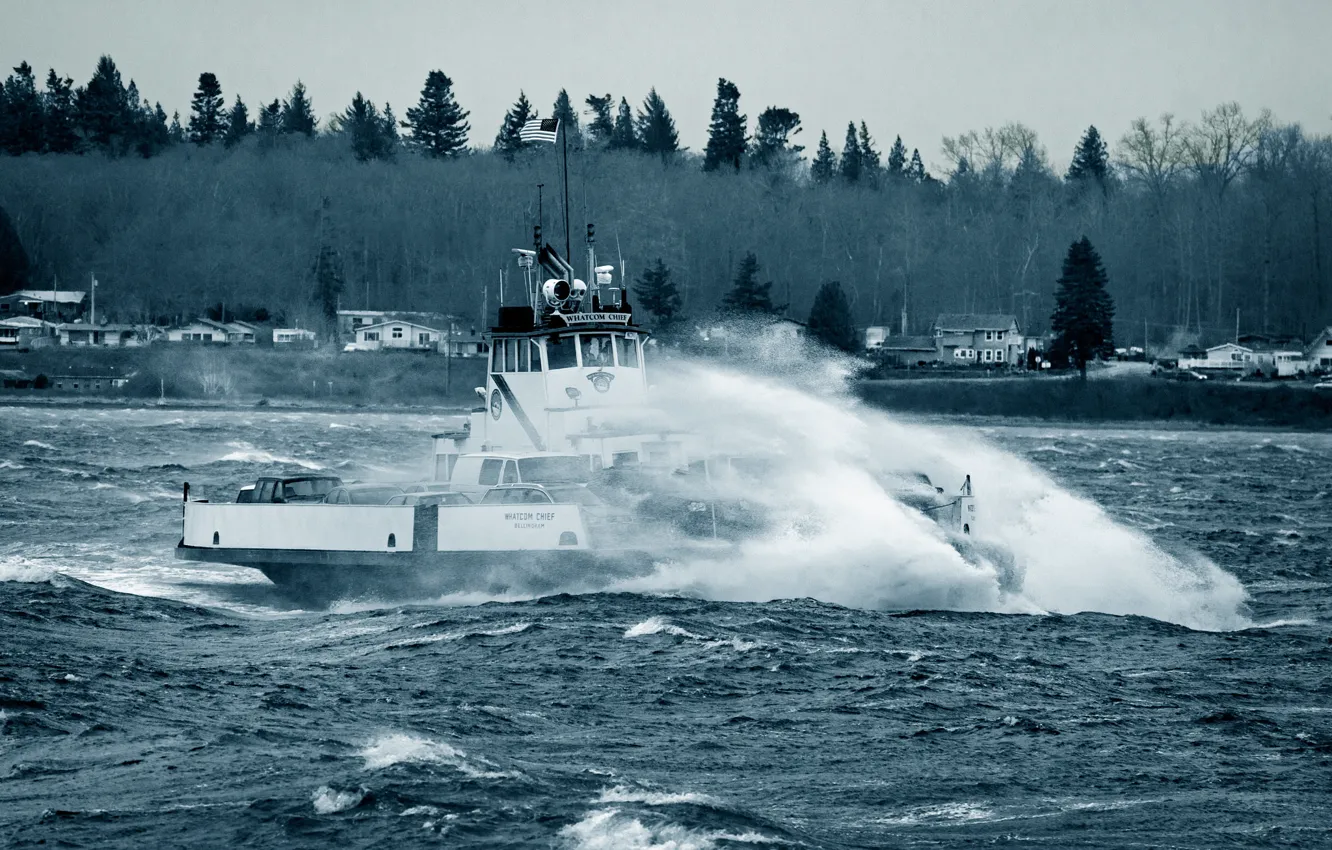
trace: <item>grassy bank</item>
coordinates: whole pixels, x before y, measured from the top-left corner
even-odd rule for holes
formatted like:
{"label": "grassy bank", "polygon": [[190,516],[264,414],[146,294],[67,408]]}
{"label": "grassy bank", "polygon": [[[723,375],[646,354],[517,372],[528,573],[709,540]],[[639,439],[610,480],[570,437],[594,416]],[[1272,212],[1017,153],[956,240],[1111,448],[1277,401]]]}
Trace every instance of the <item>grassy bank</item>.
{"label": "grassy bank", "polygon": [[1257,384],[1226,382],[1178,382],[1146,377],[1099,381],[1047,377],[1036,379],[1008,379],[965,381],[912,381],[880,380],[862,381],[858,386],[859,395],[868,403],[895,411],[940,414],[1020,417],[1057,421],[1175,421],[1220,425],[1239,425],[1326,430],[1332,429],[1332,392],[1313,389],[1310,385],[1285,383]]}
{"label": "grassy bank", "polygon": [[[337,404],[474,405],[476,398],[472,388],[484,383],[484,361],[476,358],[448,360],[441,355],[388,352],[285,351],[259,347],[192,348],[159,345],[144,348],[95,350],[58,348],[0,355],[0,370],[23,370],[28,376],[93,375],[128,377],[124,388],[109,394],[129,399],[157,399],[163,392],[168,400],[214,400],[218,401],[297,400]],[[70,397],[78,394],[51,389],[4,391],[2,398]]]}

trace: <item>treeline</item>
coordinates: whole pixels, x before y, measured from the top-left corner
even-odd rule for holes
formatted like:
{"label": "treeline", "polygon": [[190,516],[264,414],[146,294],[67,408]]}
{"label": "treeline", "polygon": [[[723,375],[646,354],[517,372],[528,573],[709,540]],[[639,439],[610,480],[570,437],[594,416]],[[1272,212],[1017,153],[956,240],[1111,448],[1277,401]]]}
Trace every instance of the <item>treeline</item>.
{"label": "treeline", "polygon": [[[923,332],[939,312],[1013,312],[1028,331],[1047,328],[1062,260],[1070,243],[1086,235],[1101,254],[1116,307],[1115,339],[1119,345],[1227,337],[1240,330],[1305,335],[1332,320],[1331,235],[1332,141],[1226,103],[1189,122],[1169,116],[1135,121],[1112,147],[1094,126],[1086,130],[1064,174],[1056,173],[1036,133],[1018,123],[943,138],[944,175],[929,175],[918,151],[901,140],[881,146],[864,121],[849,121],[837,150],[823,132],[811,153],[800,144],[801,118],[791,107],[768,106],[750,123],[737,85],[718,81],[706,148],[683,151],[669,107],[653,89],[635,109],[626,96],[589,95],[578,108],[564,90],[552,106],[570,140],[571,231],[581,237],[586,222],[598,223],[598,261],[620,264],[647,289],[666,281],[674,291],[646,303],[665,304],[677,319],[705,320],[741,278],[770,296],[768,303],[804,320],[821,285],[837,280],[856,322]],[[0,199],[16,234],[27,284],[74,286],[95,269],[102,303],[125,319],[191,315],[210,305],[245,306],[313,324],[335,307],[443,310],[478,316],[483,300],[495,307],[504,274],[507,301],[518,291],[507,249],[527,246],[537,215],[537,183],[545,183],[545,236],[562,247],[557,146],[524,144],[518,132],[541,112],[521,92],[490,143],[478,142],[447,75],[433,70],[403,118],[359,93],[350,105],[320,122],[304,85],[252,111],[211,73],[202,74],[186,120],[148,102],[106,56],[83,87],[52,71],[41,88],[25,63],[4,83],[0,111],[0,156]]]}

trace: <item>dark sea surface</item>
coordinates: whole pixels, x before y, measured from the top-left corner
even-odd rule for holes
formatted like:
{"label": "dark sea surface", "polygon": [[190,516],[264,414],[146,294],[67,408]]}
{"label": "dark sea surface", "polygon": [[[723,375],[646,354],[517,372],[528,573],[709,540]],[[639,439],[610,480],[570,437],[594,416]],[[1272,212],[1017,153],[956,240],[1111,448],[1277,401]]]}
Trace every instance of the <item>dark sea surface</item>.
{"label": "dark sea surface", "polygon": [[[246,569],[175,562],[182,481],[219,500],[272,468],[332,469],[347,478],[409,478],[428,461],[429,435],[455,420],[414,414],[0,407],[0,846],[132,847],[335,846],[681,848],[773,846],[1328,847],[1332,837],[1332,436],[1306,434],[988,426],[944,429],[1011,455],[1004,481],[976,479],[980,497],[1009,505],[1008,525],[1057,501],[1068,521],[1034,526],[1028,588],[994,597],[940,594],[927,563],[889,570],[891,583],[867,578],[894,556],[879,541],[841,560],[793,541],[779,576],[750,561],[741,577],[692,572],[679,586],[525,598],[351,599],[323,609],[302,605]],[[1209,561],[1210,579],[1151,576],[1141,546],[1186,563]],[[1082,564],[1100,557],[1094,583]]]}

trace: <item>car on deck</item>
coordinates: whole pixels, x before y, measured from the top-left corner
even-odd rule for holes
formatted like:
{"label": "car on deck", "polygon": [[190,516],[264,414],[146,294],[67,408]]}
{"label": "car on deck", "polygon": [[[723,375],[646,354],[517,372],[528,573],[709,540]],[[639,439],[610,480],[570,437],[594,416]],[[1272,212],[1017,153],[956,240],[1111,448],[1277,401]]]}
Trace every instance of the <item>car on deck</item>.
{"label": "car on deck", "polygon": [[454,492],[409,492],[394,496],[388,500],[387,505],[428,506],[442,505],[446,506],[473,505],[472,501],[463,494]]}
{"label": "car on deck", "polygon": [[392,498],[403,494],[402,488],[393,485],[364,483],[338,486],[329,491],[322,501],[326,504],[345,505],[387,505]]}

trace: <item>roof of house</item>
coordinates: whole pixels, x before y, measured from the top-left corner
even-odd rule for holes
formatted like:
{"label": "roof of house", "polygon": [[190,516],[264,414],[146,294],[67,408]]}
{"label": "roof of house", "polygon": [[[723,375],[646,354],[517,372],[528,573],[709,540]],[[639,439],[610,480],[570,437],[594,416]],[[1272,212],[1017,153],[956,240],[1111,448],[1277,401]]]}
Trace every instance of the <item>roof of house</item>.
{"label": "roof of house", "polygon": [[256,327],[245,322],[237,321],[233,321],[224,324],[228,331],[232,332],[255,333]]}
{"label": "roof of house", "polygon": [[273,331],[274,334],[285,333],[294,333],[304,335],[316,336],[316,332],[308,329],[294,328],[275,328]]}
{"label": "roof of house", "polygon": [[933,325],[937,329],[948,331],[1007,330],[1016,325],[1016,316],[1009,314],[940,314]]}
{"label": "roof of house", "polygon": [[439,330],[414,322],[406,320],[390,320],[371,325],[364,325],[356,329],[356,333],[377,329],[390,325],[409,326],[437,333],[441,333]]}
{"label": "roof of house", "polygon": [[15,316],[8,319],[0,320],[0,327],[21,328],[27,328],[53,326],[52,324],[33,317],[21,316]]}
{"label": "roof of house", "polygon": [[57,326],[57,330],[76,331],[122,332],[127,331],[138,331],[137,326],[130,324],[119,324],[115,323],[101,324],[94,325],[89,323],[77,322],[79,323],[63,323]]}
{"label": "roof of house", "polygon": [[887,351],[935,351],[934,337],[928,336],[899,336],[886,339],[882,346],[882,350]]}
{"label": "roof of house", "polygon": [[1233,349],[1245,352],[1252,353],[1253,349],[1247,346],[1240,345],[1233,342],[1226,342],[1207,348],[1207,352],[1217,351],[1225,349]]}
{"label": "roof of house", "polygon": [[22,300],[34,300],[38,301],[75,304],[80,303],[86,298],[86,292],[77,290],[21,290],[15,294]]}

